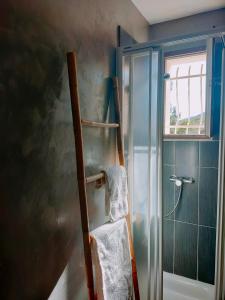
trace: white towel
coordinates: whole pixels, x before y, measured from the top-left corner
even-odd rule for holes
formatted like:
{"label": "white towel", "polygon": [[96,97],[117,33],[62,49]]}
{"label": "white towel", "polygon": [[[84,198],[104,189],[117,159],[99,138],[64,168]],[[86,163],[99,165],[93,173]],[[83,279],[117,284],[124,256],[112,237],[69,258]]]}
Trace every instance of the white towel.
{"label": "white towel", "polygon": [[132,298],[132,274],[131,259],[129,245],[127,224],[125,218],[124,218],[114,223],[107,223],[91,232],[92,240],[91,244],[93,261],[95,267],[97,299],[100,300],[127,300]]}
{"label": "white towel", "polygon": [[122,166],[115,165],[107,168],[104,170],[106,175],[106,208],[106,212],[107,216],[109,216],[111,222],[115,221],[127,215],[128,213],[128,203],[127,194],[128,196],[127,180],[126,169]]}

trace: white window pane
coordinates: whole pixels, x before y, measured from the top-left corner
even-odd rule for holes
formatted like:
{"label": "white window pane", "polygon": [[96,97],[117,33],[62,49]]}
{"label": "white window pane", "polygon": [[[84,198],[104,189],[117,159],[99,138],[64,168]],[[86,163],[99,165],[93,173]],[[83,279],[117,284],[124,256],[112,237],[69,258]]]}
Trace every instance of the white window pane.
{"label": "white window pane", "polygon": [[168,73],[169,73],[171,78],[172,78],[176,77],[177,69],[177,65],[173,65],[169,68],[168,69]]}
{"label": "white window pane", "polygon": [[178,82],[178,87],[179,111],[179,119],[182,121],[188,118],[189,111],[188,106],[188,79],[180,79]]}
{"label": "white window pane", "polygon": [[203,74],[206,74],[206,61],[203,65],[203,72],[202,70]]}
{"label": "white window pane", "polygon": [[[206,53],[201,53],[203,54],[197,54],[192,57],[191,66],[191,75],[197,75],[201,74],[201,69],[203,64],[204,67],[206,66]],[[205,74],[206,69],[204,68],[204,71],[203,74]]]}
{"label": "white window pane", "polygon": [[203,100],[203,109],[205,113],[206,103],[206,76],[202,78],[202,86]]}
{"label": "white window pane", "polygon": [[170,74],[170,79],[166,81],[165,86],[165,134],[189,134],[194,135],[205,134],[205,124],[206,92],[206,52],[199,52],[201,53],[196,53],[173,57],[165,58],[165,72]]}
{"label": "white window pane", "polygon": [[179,78],[181,76],[188,76],[189,64],[187,63],[182,63],[179,65],[181,66],[177,65],[179,68],[179,76],[178,74]]}

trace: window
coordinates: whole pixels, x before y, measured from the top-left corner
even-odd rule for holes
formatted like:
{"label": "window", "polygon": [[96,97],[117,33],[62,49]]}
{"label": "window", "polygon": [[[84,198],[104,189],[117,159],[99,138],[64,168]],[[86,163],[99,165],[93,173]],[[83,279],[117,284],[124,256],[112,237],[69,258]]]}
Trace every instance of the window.
{"label": "window", "polygon": [[164,120],[164,132],[165,136],[180,137],[209,137],[210,135],[209,125],[210,121],[210,98],[207,94],[207,54],[207,50],[203,50],[196,52],[191,52],[181,55],[165,56],[165,94],[164,113],[165,111]]}

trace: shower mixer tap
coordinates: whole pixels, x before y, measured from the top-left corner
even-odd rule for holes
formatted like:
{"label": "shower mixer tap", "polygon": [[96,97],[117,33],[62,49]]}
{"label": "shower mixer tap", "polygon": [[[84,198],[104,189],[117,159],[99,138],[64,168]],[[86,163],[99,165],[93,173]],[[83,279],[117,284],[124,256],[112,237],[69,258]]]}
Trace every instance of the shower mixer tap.
{"label": "shower mixer tap", "polygon": [[179,192],[177,201],[173,209],[163,216],[163,217],[167,217],[171,215],[171,214],[175,212],[180,202],[182,196],[183,186],[184,183],[192,184],[196,181],[194,181],[194,178],[190,177],[178,177],[175,175],[173,175],[169,177],[169,179],[170,181],[175,182],[176,186],[179,188]]}
{"label": "shower mixer tap", "polygon": [[173,176],[170,176],[169,180],[173,182],[176,182],[174,183],[178,186],[180,186],[184,183],[186,183],[191,184],[195,182],[193,177],[178,177],[175,175],[171,175]]}

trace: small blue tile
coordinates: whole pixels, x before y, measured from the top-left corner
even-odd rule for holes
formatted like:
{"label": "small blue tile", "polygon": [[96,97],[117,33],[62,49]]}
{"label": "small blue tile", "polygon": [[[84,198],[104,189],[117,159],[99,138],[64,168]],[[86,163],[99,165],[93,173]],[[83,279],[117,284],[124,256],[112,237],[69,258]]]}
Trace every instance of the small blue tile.
{"label": "small blue tile", "polygon": [[175,162],[176,166],[191,166],[189,165],[196,167],[198,166],[199,158],[199,142],[185,141],[179,141],[175,143]]}
{"label": "small blue tile", "polygon": [[[198,219],[198,175],[199,171],[198,167],[199,157],[199,142],[185,141],[177,141],[175,151],[176,155],[176,163],[175,172],[176,176],[181,177],[193,177],[195,182],[192,184],[184,184],[183,190],[180,202],[176,210],[175,219],[180,221],[193,223],[197,225]],[[179,192],[179,188],[176,188],[175,199],[175,204],[178,197]]]}
{"label": "small blue tile", "polygon": [[216,225],[217,207],[217,194],[218,174],[218,170],[213,168],[200,168],[200,173],[199,194],[199,224],[202,225],[215,227]]}
{"label": "small blue tile", "polygon": [[175,142],[171,141],[164,141],[163,144],[163,164],[167,164],[171,165],[175,164]]}
{"label": "small blue tile", "polygon": [[178,275],[184,276],[189,278],[196,279],[197,275],[197,226],[190,224],[181,223],[175,221],[175,253],[174,258],[175,256],[174,267],[174,273]]}
{"label": "small blue tile", "polygon": [[174,221],[168,220],[164,220],[163,223],[163,270],[167,272],[173,273],[173,254],[174,248],[173,250],[174,244]]}
{"label": "small blue tile", "polygon": [[214,167],[218,168],[218,164],[219,146],[219,142],[217,141],[211,141],[209,142],[200,142],[200,167]]}
{"label": "small blue tile", "polygon": [[216,236],[216,229],[214,228],[204,227],[200,226],[199,229],[199,240],[198,261],[199,264],[198,269],[198,280],[202,281],[207,283],[214,284],[215,266],[215,258]]}

